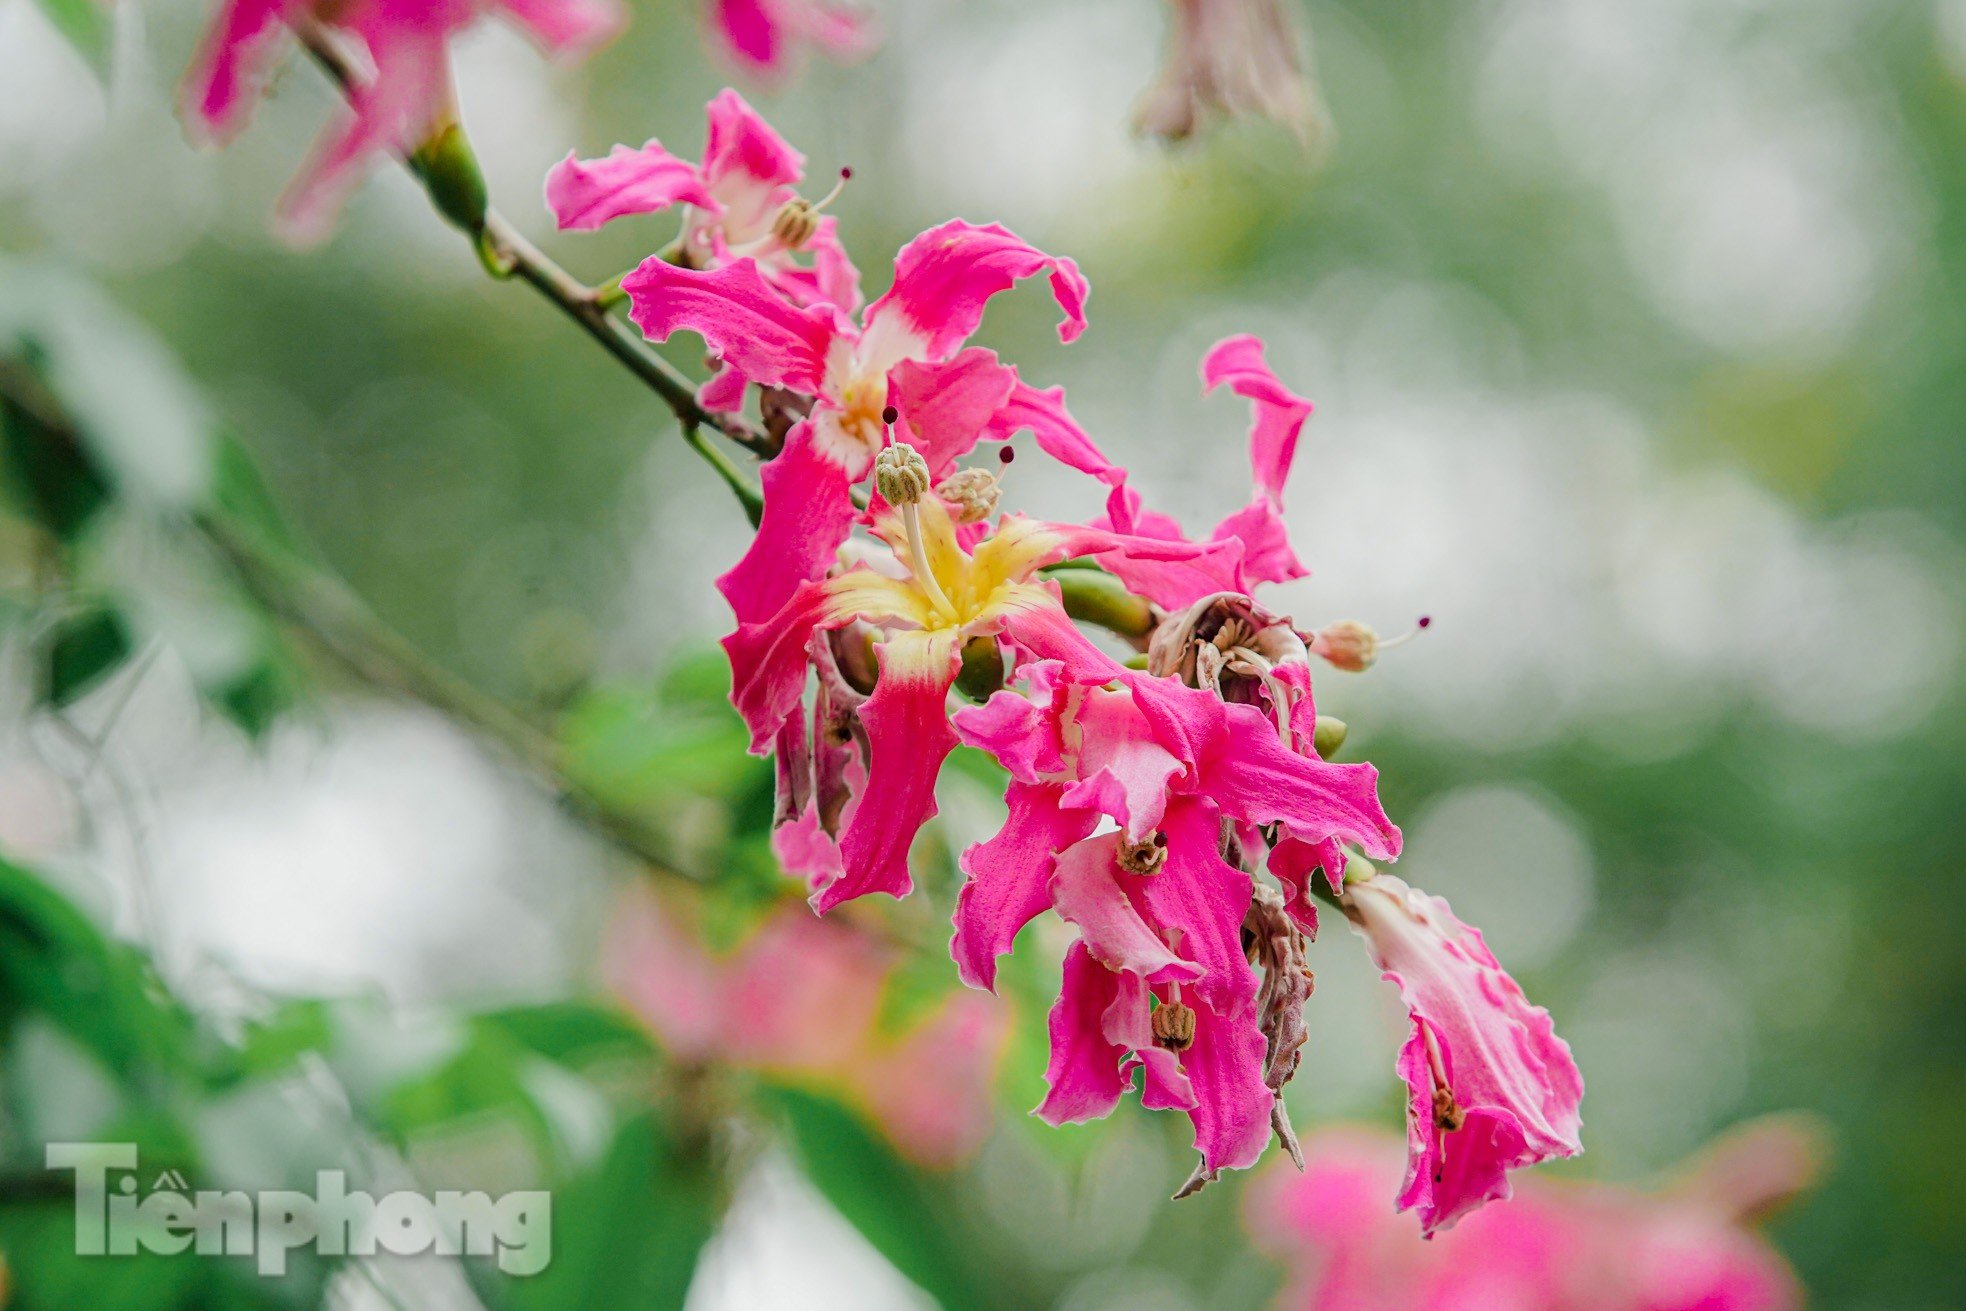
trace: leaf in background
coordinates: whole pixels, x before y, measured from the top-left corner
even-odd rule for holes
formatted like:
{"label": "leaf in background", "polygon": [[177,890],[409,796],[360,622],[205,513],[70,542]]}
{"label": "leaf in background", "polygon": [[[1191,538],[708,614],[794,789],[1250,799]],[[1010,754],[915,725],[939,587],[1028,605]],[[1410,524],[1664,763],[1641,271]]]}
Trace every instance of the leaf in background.
{"label": "leaf in background", "polygon": [[60,541],[75,539],[110,499],[112,492],[110,477],[91,454],[77,432],[48,421],[48,416],[11,395],[16,389],[32,393],[43,387],[36,361],[42,355],[32,342],[20,342],[8,353],[0,342],[0,373],[10,382],[6,394],[0,394],[0,467],[13,500]]}
{"label": "leaf in background", "polygon": [[56,707],[67,706],[81,697],[122,665],[134,650],[127,623],[115,609],[103,605],[64,619],[56,626],[47,646],[45,673],[45,700]]}
{"label": "leaf in background", "polygon": [[103,0],[36,0],[37,6],[47,19],[76,50],[99,76],[106,78],[109,71],[113,26],[113,8]]}
{"label": "leaf in background", "polygon": [[760,1100],[775,1108],[806,1175],[830,1203],[902,1274],[935,1297],[947,1311],[964,1311],[1019,1303],[1014,1290],[1006,1285],[1011,1272],[980,1268],[956,1221],[961,1205],[933,1176],[908,1165],[852,1112],[833,1101],[796,1089],[775,1085],[760,1091]]}
{"label": "leaf in background", "polygon": [[677,1138],[654,1111],[624,1122],[598,1168],[553,1191],[553,1260],[541,1274],[520,1278],[506,1276],[488,1263],[472,1266],[474,1277],[489,1295],[489,1305],[509,1311],[609,1311],[629,1307],[665,1311],[683,1307],[702,1249],[717,1228],[727,1201],[720,1175],[704,1144]]}

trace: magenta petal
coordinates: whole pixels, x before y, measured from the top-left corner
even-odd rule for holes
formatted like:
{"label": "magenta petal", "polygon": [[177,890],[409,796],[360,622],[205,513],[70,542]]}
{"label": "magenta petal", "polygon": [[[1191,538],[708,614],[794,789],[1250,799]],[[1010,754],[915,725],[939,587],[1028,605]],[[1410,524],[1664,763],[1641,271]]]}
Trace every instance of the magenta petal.
{"label": "magenta petal", "polygon": [[1079,781],[1068,791],[1065,804],[1095,809],[1115,820],[1129,839],[1145,840],[1160,826],[1168,803],[1169,786],[1187,769],[1183,761],[1164,749],[1155,738],[1129,695],[1096,689],[1084,695],[1074,716],[1079,747],[1077,757]]}
{"label": "magenta petal", "polygon": [[799,708],[810,670],[806,647],[825,616],[830,598],[822,582],[804,583],[781,610],[762,620],[742,624],[722,642],[732,669],[731,701],[751,732],[751,753],[767,755],[781,726]]}
{"label": "magenta petal", "polygon": [[1142,916],[1141,876],[1121,872],[1116,855],[1118,835],[1110,833],[1080,841],[1059,856],[1053,890],[1058,916],[1076,925],[1091,953],[1110,968],[1132,971],[1151,982],[1186,982],[1201,977],[1202,968],[1181,958],[1172,950],[1157,927]]}
{"label": "magenta petal", "polygon": [[[1410,1088],[1408,1174],[1397,1204],[1418,1209],[1425,1233],[1446,1227],[1484,1202],[1509,1196],[1508,1170],[1580,1152],[1582,1081],[1567,1045],[1555,1035],[1548,1012],[1531,1004],[1489,951],[1478,932],[1458,920],[1443,899],[1427,896],[1383,872],[1346,889],[1347,915],[1387,980],[1397,985],[1415,1026],[1399,1057],[1399,1072]],[[1442,1079],[1466,1121],[1458,1130],[1444,1131],[1436,1125],[1434,1098]]]}
{"label": "magenta petal", "polygon": [[831,310],[796,307],[764,280],[753,261],[743,260],[712,271],[685,270],[653,256],[623,278],[621,285],[631,302],[630,317],[651,341],[662,342],[681,329],[701,336],[711,352],[758,384],[818,393],[828,350],[838,335]]}
{"label": "magenta petal", "polygon": [[1109,1114],[1117,1105],[1131,1078],[1120,1068],[1127,1049],[1106,1036],[1106,1014],[1120,996],[1121,976],[1098,962],[1081,942],[1074,942],[1064,960],[1060,997],[1052,1009],[1049,1024],[1051,1051],[1045,1076],[1049,1092],[1033,1113],[1054,1126],[1096,1119]]}
{"label": "magenta petal", "polygon": [[185,105],[194,122],[212,137],[222,139],[236,132],[245,122],[259,98],[265,67],[279,38],[290,9],[299,7],[299,0],[227,0],[205,38],[185,89]]}
{"label": "magenta petal", "polygon": [[1181,1057],[1181,1066],[1193,1089],[1194,1107],[1189,1112],[1195,1131],[1194,1144],[1208,1170],[1243,1169],[1257,1163],[1270,1139],[1270,1114],[1275,1096],[1262,1077],[1266,1043],[1253,1014],[1230,1017],[1198,1006],[1194,1041]]}
{"label": "magenta petal", "polygon": [[775,264],[770,273],[771,281],[782,288],[801,305],[830,304],[845,312],[856,311],[861,301],[860,276],[839,239],[836,220],[829,215],[822,218],[814,234],[803,249],[812,255],[812,266],[808,268],[785,262]]}
{"label": "magenta petal", "polygon": [[876,322],[888,314],[897,315],[904,332],[924,341],[928,359],[947,359],[980,325],[987,301],[1025,277],[1049,270],[1053,293],[1065,315],[1059,330],[1062,341],[1072,341],[1084,330],[1087,286],[1074,261],[1044,255],[998,224],[979,227],[957,219],[920,234],[899,252],[892,287],[870,307],[865,320],[871,333]]}
{"label": "magenta petal", "polygon": [[1068,616],[1056,598],[1048,595],[1043,604],[1020,605],[1010,609],[1004,620],[1003,636],[1028,660],[1056,662],[1068,680],[1079,683],[1101,684],[1116,678],[1123,667],[1092,643]]}
{"label": "magenta petal", "polygon": [[778,826],[772,833],[771,846],[773,853],[786,873],[803,881],[809,890],[835,883],[845,872],[839,844],[823,827],[816,804],[809,804],[790,822]]}
{"label": "magenta petal", "polygon": [[994,352],[975,347],[962,351],[943,363],[928,363],[904,359],[889,373],[890,397],[900,416],[895,435],[913,445],[926,461],[931,479],[940,480],[960,458],[974,449],[986,426],[1012,393],[1016,373],[1000,362]]}
{"label": "magenta petal", "polygon": [[1308,576],[1309,571],[1301,562],[1290,543],[1287,528],[1277,507],[1266,498],[1260,496],[1249,505],[1223,519],[1212,534],[1212,540],[1234,539],[1242,544],[1243,592],[1261,583],[1281,583]]}
{"label": "magenta petal", "polygon": [[1012,782],[1005,793],[1010,815],[997,835],[962,852],[961,867],[967,877],[957,898],[951,953],[963,982],[969,986],[994,991],[997,959],[1009,952],[1020,929],[1050,906],[1055,854],[1088,835],[1098,818],[1089,812],[1061,810],[1057,785]]}
{"label": "magenta petal", "polygon": [[1242,590],[1243,545],[1237,540],[1228,539],[1197,543],[1174,537],[1134,535],[1091,526],[1047,525],[1064,535],[1066,555],[1092,559],[1127,585],[1128,589],[1168,610],[1177,610],[1216,592]]}
{"label": "magenta petal", "polygon": [[1019,431],[1030,430],[1039,448],[1064,465],[1116,486],[1125,481],[1125,471],[1108,460],[1065,408],[1063,387],[1039,390],[1018,381],[1007,399],[990,420],[990,439],[1009,442]]}
{"label": "magenta petal", "polygon": [[715,582],[742,625],[761,622],[782,607],[801,584],[824,577],[850,533],[855,513],[846,472],[820,449],[810,424],[802,422],[793,428],[781,453],[763,466],[760,478],[765,501],[758,532],[738,563]]}
{"label": "magenta petal", "polygon": [[772,0],[710,0],[709,13],[711,22],[727,50],[738,60],[765,74],[778,73],[785,58],[785,34],[781,29]]}
{"label": "magenta petal", "polygon": [[545,185],[546,202],[560,229],[592,231],[619,217],[657,212],[677,204],[692,204],[714,212],[722,209],[706,189],[695,165],[670,153],[654,138],[638,149],[618,144],[603,159],[579,160],[572,152],[548,173]]}
{"label": "magenta petal", "polygon": [[706,410],[718,413],[735,413],[741,411],[750,381],[737,369],[720,362],[714,372],[698,389],[697,402]]}
{"label": "magenta petal", "polygon": [[1031,686],[1031,694],[1007,689],[993,693],[983,704],[959,709],[951,720],[963,743],[988,752],[1018,781],[1035,784],[1061,772],[1066,764],[1057,713],[1052,708],[1055,691],[1062,681],[1062,666],[1041,663],[1019,670],[1019,676]]}
{"label": "magenta petal", "polygon": [[937,812],[934,791],[941,764],[958,741],[948,722],[947,699],[960,660],[953,630],[927,633],[905,632],[892,635],[879,647],[880,671],[874,692],[859,712],[868,740],[869,774],[861,804],[855,808],[840,842],[845,869],[841,877],[816,889],[810,901],[821,915],[843,902],[877,891],[900,898],[913,888],[908,868],[908,851],[919,828]]}
{"label": "magenta petal", "polygon": [[728,179],[737,179],[762,191],[798,183],[803,179],[805,160],[735,89],[725,88],[705,106],[708,123],[703,166],[704,179],[714,188]]}
{"label": "magenta petal", "polygon": [[1221,856],[1221,824],[1211,807],[1193,798],[1182,797],[1170,802],[1162,826],[1167,852],[1161,873],[1140,880],[1147,904],[1158,926],[1181,930],[1175,945],[1182,957],[1205,971],[1191,989],[1211,1010],[1226,1018],[1240,1018],[1254,1001],[1258,981],[1242,948],[1241,929],[1252,899],[1252,877],[1227,863]]}
{"label": "magenta petal", "polygon": [[1312,410],[1312,403],[1285,388],[1266,364],[1262,340],[1252,335],[1241,335],[1222,340],[1209,351],[1202,364],[1201,373],[1206,391],[1226,383],[1236,394],[1252,401],[1253,419],[1250,437],[1250,457],[1256,485],[1272,503],[1278,503],[1292,464],[1299,435]]}

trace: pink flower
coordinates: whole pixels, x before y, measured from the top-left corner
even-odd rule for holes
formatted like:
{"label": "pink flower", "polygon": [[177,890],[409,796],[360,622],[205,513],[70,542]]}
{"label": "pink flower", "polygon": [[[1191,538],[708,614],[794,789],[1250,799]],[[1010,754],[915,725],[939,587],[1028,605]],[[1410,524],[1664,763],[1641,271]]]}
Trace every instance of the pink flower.
{"label": "pink flower", "polygon": [[734,1065],[782,1078],[819,1082],[862,1108],[903,1153],[926,1166],[952,1166],[979,1147],[992,1122],[989,1088],[1007,1036],[1007,1014],[992,999],[958,993],[900,1032],[884,1032],[880,1014],[898,964],[893,951],[844,923],[820,921],[794,908],[774,913],[731,953],[713,954],[651,893],[626,898],[612,924],[603,954],[604,970],[616,994],[643,1020],[663,1048],[679,1062]]}
{"label": "pink flower", "polygon": [[1487,1201],[1510,1197],[1509,1170],[1579,1153],[1581,1079],[1566,1044],[1555,1035],[1548,1012],[1531,1004],[1489,951],[1479,932],[1458,921],[1444,900],[1419,893],[1391,874],[1378,873],[1360,880],[1348,874],[1342,881],[1343,911],[1388,981],[1397,985],[1414,1027],[1398,1058],[1398,1071],[1409,1086],[1407,1175],[1398,1197],[1399,1209],[1418,1208],[1424,1234],[1448,1227]]}
{"label": "pink flower", "polygon": [[[1240,834],[1257,843],[1262,827],[1282,824],[1326,842],[1349,841],[1391,858],[1400,836],[1379,805],[1372,766],[1329,764],[1288,748],[1266,710],[1168,679],[1127,671],[1108,686],[1087,686],[1056,665],[1038,663],[1022,672],[1026,692],[1005,691],[954,718],[961,739],[994,754],[1010,772],[1009,817],[998,835],[965,851],[952,950],[965,983],[993,987],[996,964],[1025,924],[1049,907],[1080,930],[1052,1019],[1051,1093],[1036,1113],[1055,1123],[1103,1116],[1115,1106],[1136,1067],[1144,1067],[1143,1105],[1189,1112],[1201,1161],[1193,1187],[1224,1169],[1253,1165],[1275,1127],[1290,1140],[1273,1091],[1295,1066],[1293,1045],[1275,1082],[1270,1079],[1285,1016],[1258,1013],[1259,975],[1246,952],[1244,930],[1257,895]],[[1119,830],[1088,837],[1103,818]],[[1156,1018],[1183,1030],[1173,1036],[1155,1028]]]}
{"label": "pink flower", "polygon": [[848,490],[867,477],[888,436],[887,412],[893,410],[895,433],[923,455],[931,482],[939,481],[982,439],[1004,440],[1021,427],[1032,429],[1040,446],[1115,483],[1121,477],[1070,419],[1057,395],[1031,389],[990,351],[963,345],[980,324],[988,299],[1026,277],[1045,272],[1061,309],[1060,338],[1070,342],[1084,329],[1087,286],[1073,261],[1044,255],[1003,228],[954,221],[919,235],[899,253],[892,285],[855,323],[836,305],[794,305],[768,283],[750,259],[702,272],[651,258],[622,281],[635,323],[656,342],[684,329],[700,335],[726,370],[716,392],[719,403],[735,404],[745,381],[813,396],[811,415],[789,433],[783,450],[763,470],[764,517],[750,550],[717,584],[743,625],[763,621],[786,604],[800,584],[822,577],[848,535],[856,513]]}
{"label": "pink flower", "polygon": [[[798,305],[826,301],[850,310],[859,305],[858,275],[839,241],[834,220],[800,197],[794,187],[803,179],[805,160],[733,90],[725,89],[707,105],[708,131],[701,165],[676,157],[653,138],[638,149],[618,145],[604,158],[580,161],[572,152],[549,172],[545,185],[546,201],[561,229],[592,231],[620,217],[652,213],[683,205],[683,230],[673,261],[692,268],[718,268],[740,259],[754,260],[761,274]],[[809,249],[816,258],[810,269],[797,264],[795,254]]]}
{"label": "pink flower", "polygon": [[859,8],[816,0],[710,0],[706,16],[715,41],[731,59],[758,76],[773,80],[788,72],[800,44],[811,45],[835,60],[848,63],[864,57],[878,45],[879,35],[873,20]]}
{"label": "pink flower", "polygon": [[285,28],[299,29],[345,47],[360,71],[349,94],[351,108],[321,142],[280,205],[280,224],[290,238],[303,242],[324,238],[338,209],[371,156],[381,153],[409,154],[452,120],[455,111],[446,48],[450,38],[489,12],[501,12],[552,54],[579,55],[612,37],[625,18],[616,0],[226,0],[205,42],[186,87],[186,111],[196,126],[215,138],[228,138],[248,121]]}
{"label": "pink flower", "polygon": [[[1207,539],[1208,550],[1192,561],[1173,566],[1122,560],[1100,560],[1136,592],[1173,611],[1215,592],[1248,593],[1261,583],[1289,581],[1308,574],[1290,545],[1282,516],[1282,491],[1293,464],[1299,436],[1314,407],[1281,383],[1267,365],[1261,339],[1242,334],[1219,342],[1206,354],[1200,371],[1206,392],[1224,385],[1251,402],[1253,420],[1248,440],[1255,493],[1249,505],[1221,520]],[[1118,486],[1109,498],[1106,525],[1121,533],[1168,540],[1187,540],[1178,523],[1166,515],[1143,510],[1138,494],[1129,486]]]}
{"label": "pink flower", "polygon": [[[1390,1137],[1342,1128],[1319,1134],[1306,1144],[1304,1173],[1273,1169],[1249,1192],[1245,1215],[1257,1243],[1284,1262],[1291,1275],[1276,1307],[1293,1311],[1467,1311],[1503,1306],[1515,1311],[1798,1311],[1803,1300],[1792,1271],[1750,1224],[1757,1217],[1726,1193],[1708,1189],[1704,1166],[1664,1193],[1531,1179],[1509,1205],[1489,1208],[1428,1242],[1397,1221],[1381,1200],[1399,1179],[1401,1151]],[[1799,1133],[1786,1116],[1749,1125],[1718,1144],[1714,1154],[1760,1157],[1760,1170],[1790,1180],[1788,1197],[1805,1186],[1817,1163],[1814,1134]]]}
{"label": "pink flower", "polygon": [[1140,131],[1169,140],[1186,140],[1215,116],[1259,115],[1286,126],[1308,147],[1326,126],[1327,114],[1303,68],[1299,35],[1281,0],[1172,0],[1173,20],[1169,54],[1161,72],[1136,109],[1135,124]]}

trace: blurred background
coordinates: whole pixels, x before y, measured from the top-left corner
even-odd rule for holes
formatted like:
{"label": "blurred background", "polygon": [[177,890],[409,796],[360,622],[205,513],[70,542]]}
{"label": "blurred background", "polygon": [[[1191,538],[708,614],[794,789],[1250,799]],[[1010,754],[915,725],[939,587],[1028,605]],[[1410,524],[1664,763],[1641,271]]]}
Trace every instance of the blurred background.
{"label": "blurred background", "polygon": [[[1262,333],[1279,376],[1317,401],[1289,501],[1298,548],[1315,574],[1270,598],[1305,627],[1355,617],[1395,633],[1426,612],[1433,628],[1365,676],[1320,675],[1319,709],[1343,717],[1409,841],[1399,873],[1452,901],[1553,1016],[1586,1074],[1586,1157],[1553,1174],[1643,1182],[1742,1117],[1781,1107],[1819,1111],[1835,1136],[1828,1179],[1771,1231],[1821,1307],[1915,1309],[1966,1304],[1966,1177],[1951,1156],[1966,1061],[1966,679],[1966,3],[1950,0],[1313,0],[1302,8],[1336,133],[1311,161],[1275,126],[1243,122],[1174,152],[1135,141],[1126,119],[1160,59],[1165,16],[1151,0],[918,0],[885,8],[886,48],[860,68],[815,63],[785,89],[743,88],[823,176],[854,167],[836,212],[872,292],[909,236],[950,216],[1001,222],[1089,275],[1091,331],[1062,348],[1041,292],[1001,298],[980,336],[1038,385],[1065,384],[1075,414],[1157,505],[1198,527],[1244,499],[1243,407],[1198,394],[1202,350],[1232,330]],[[249,131],[223,154],[193,150],[171,111],[206,6],[153,0],[119,11],[106,88],[27,0],[0,0],[0,319],[86,312],[121,352],[92,358],[84,402],[125,414],[125,487],[196,483],[217,439],[251,461],[291,535],[427,656],[483,692],[558,718],[596,787],[630,799],[715,892],[669,911],[732,943],[776,894],[760,829],[770,790],[718,706],[723,609],[709,583],[741,551],[746,525],[656,402],[542,302],[485,275],[400,170],[378,170],[323,250],[297,255],[267,235],[271,206],[335,99],[313,67],[290,63]],[[88,575],[135,636],[129,658],[49,709],[25,538],[11,530],[0,752],[0,849],[147,954],[189,1019],[277,1065],[306,1048],[348,1088],[411,1069],[443,1086],[295,1111],[291,1085],[203,1079],[185,1151],[263,1162],[347,1149],[349,1109],[384,1108],[387,1170],[513,1179],[621,1160],[620,1109],[677,1068],[600,1002],[633,866],[575,824],[498,750],[437,714],[310,668],[254,613],[180,557],[167,530],[128,512],[91,527]],[[688,1249],[668,1278],[695,1311],[742,1307],[1048,1306],[1166,1311],[1264,1306],[1280,1277],[1241,1237],[1241,1179],[1170,1207],[1187,1162],[1181,1125],[1136,1113],[1059,1132],[1023,1120],[1042,1071],[1047,940],[1019,951],[1032,982],[1005,1000],[994,1120],[932,1162],[879,1138],[878,1095],[810,1070],[739,1093],[772,1125],[719,1148],[719,1173],[603,1170],[611,1231],[562,1238],[589,1285],[515,1300],[444,1268],[319,1275],[348,1306],[603,1305],[637,1243]],[[704,55],[691,5],[637,0],[628,32],[578,70],[550,66],[510,30],[485,24],[456,48],[462,110],[500,208],[589,281],[629,268],[673,235],[660,218],[559,236],[539,197],[553,161],[651,137],[694,157],[706,99],[731,77]],[[1320,941],[1296,1120],[1399,1123],[1397,1002],[1335,923]],[[90,1122],[104,1076],[59,1028],[20,1022],[8,1046],[10,1160]],[[491,1034],[498,1052],[552,1056],[556,1094],[509,1070],[558,1142],[617,1136],[553,1166],[497,1136],[500,1098],[428,1071]],[[954,969],[932,953],[892,965],[879,1032],[948,1004]],[[1095,513],[1095,489],[1030,459],[1010,472],[1006,504],[1047,516]],[[937,837],[955,851],[998,823],[987,776],[952,770]],[[932,943],[949,903],[947,871],[893,921]],[[676,1161],[691,1139],[675,1083],[652,1100]],[[22,1299],[33,1226],[0,1230]],[[161,1282],[119,1300],[90,1283],[91,1306],[169,1306]],[[870,1191],[941,1227],[912,1234]]]}

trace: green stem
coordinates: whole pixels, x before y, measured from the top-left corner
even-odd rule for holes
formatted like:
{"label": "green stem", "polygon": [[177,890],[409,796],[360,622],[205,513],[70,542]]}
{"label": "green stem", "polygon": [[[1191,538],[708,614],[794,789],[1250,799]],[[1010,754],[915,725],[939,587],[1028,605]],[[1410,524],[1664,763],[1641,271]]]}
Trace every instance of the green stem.
{"label": "green stem", "polygon": [[696,426],[686,423],[682,430],[684,438],[711,466],[726,483],[742,504],[748,519],[754,529],[760,525],[764,508],[762,493],[723,452],[708,442]]}

